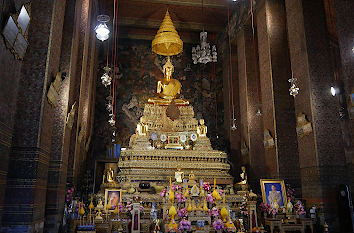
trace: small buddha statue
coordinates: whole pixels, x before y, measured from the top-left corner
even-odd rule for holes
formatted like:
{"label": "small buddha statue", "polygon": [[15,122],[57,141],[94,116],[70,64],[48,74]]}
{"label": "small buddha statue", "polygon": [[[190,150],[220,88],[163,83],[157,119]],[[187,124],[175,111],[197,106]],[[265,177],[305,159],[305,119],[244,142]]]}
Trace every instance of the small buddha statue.
{"label": "small buddha statue", "polygon": [[288,198],[287,209],[287,213],[291,214],[293,211],[293,204],[291,202],[290,198]]}
{"label": "small buddha statue", "polygon": [[105,173],[103,177],[103,183],[115,183],[114,176],[114,172],[112,168],[110,167],[109,169],[105,171]]}
{"label": "small buddha statue", "polygon": [[153,233],[160,233],[160,219],[157,218],[153,220],[154,226],[154,228]]}
{"label": "small buddha statue", "polygon": [[181,167],[179,164],[177,167],[177,171],[175,172],[175,176],[176,182],[181,183],[182,183],[184,176],[184,172],[181,171]]}
{"label": "small buddha statue", "polygon": [[102,215],[101,210],[98,210],[96,214],[95,220],[97,221],[102,220],[103,220],[103,219]]}
{"label": "small buddha statue", "polygon": [[192,170],[189,175],[188,186],[193,186],[197,184],[195,180],[195,176]]}
{"label": "small buddha statue", "polygon": [[240,174],[241,180],[241,181],[236,184],[242,185],[246,185],[247,183],[247,177],[246,170],[245,166],[242,166],[241,169],[242,169],[242,173]]}
{"label": "small buddha statue", "polygon": [[148,130],[148,125],[145,125],[142,121],[142,119],[139,120],[141,121],[137,124],[136,133],[136,134],[142,136],[146,136],[146,134]]}
{"label": "small buddha statue", "polygon": [[205,121],[204,123],[204,119],[200,119],[199,121],[200,125],[197,126],[197,133],[199,137],[206,137],[207,131],[207,126],[204,125]]}
{"label": "small buddha statue", "polygon": [[169,56],[166,63],[163,67],[164,78],[163,79],[158,81],[157,86],[157,91],[158,97],[153,98],[149,98],[148,101],[150,103],[162,105],[167,105],[171,103],[173,100],[176,104],[181,105],[188,105],[189,101],[182,99],[179,98],[180,96],[182,84],[177,80],[172,78],[172,75],[174,71],[174,67],[171,62],[170,58]]}

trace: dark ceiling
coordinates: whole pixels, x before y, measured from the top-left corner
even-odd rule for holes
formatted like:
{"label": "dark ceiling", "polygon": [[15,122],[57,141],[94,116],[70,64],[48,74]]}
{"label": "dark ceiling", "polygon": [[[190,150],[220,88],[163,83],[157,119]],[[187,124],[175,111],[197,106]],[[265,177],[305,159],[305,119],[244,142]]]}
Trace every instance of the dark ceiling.
{"label": "dark ceiling", "polygon": [[[196,0],[119,0],[118,11],[119,37],[124,38],[146,39],[151,40],[159,27],[164,17],[166,10],[168,9],[175,26],[184,42],[197,42],[199,39],[199,32],[203,30],[204,27],[208,32],[211,38],[217,34],[223,31],[227,23],[227,12],[228,6],[232,6],[232,0],[204,0],[204,7],[202,7],[202,1]],[[101,0],[101,5],[103,13],[108,15],[113,19],[114,0]]]}

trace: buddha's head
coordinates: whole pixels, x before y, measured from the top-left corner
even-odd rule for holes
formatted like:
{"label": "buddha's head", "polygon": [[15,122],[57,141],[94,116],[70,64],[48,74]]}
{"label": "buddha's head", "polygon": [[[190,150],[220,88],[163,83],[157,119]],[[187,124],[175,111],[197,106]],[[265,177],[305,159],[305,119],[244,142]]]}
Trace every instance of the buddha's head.
{"label": "buddha's head", "polygon": [[174,71],[174,67],[171,62],[170,59],[170,57],[168,57],[168,59],[164,66],[163,67],[164,77],[168,80],[170,80],[172,78],[172,74]]}
{"label": "buddha's head", "polygon": [[204,123],[204,119],[200,119],[199,121],[201,125],[204,125],[205,121]]}

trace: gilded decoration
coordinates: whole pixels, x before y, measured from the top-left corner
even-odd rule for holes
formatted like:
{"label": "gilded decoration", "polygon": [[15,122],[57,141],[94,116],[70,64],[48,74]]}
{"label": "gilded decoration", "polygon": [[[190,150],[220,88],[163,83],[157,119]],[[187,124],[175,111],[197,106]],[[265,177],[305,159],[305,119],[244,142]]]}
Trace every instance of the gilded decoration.
{"label": "gilded decoration", "polygon": [[296,129],[298,137],[303,137],[312,133],[312,127],[311,122],[310,122],[306,119],[306,115],[302,113],[299,113],[297,117],[297,124]]}
{"label": "gilded decoration", "polygon": [[270,132],[269,130],[265,130],[264,133],[264,145],[265,149],[269,149],[274,147],[275,145],[273,137],[272,137]]}
{"label": "gilded decoration", "polygon": [[[136,131],[130,138],[129,143],[129,147],[121,153],[118,164],[119,172],[117,178],[123,186],[138,187],[139,182],[146,181],[158,183],[165,183],[172,177],[176,177],[177,174],[178,181],[182,181],[184,172],[189,173],[189,180],[203,179],[208,180],[216,179],[225,184],[232,184],[232,177],[228,173],[230,166],[228,162],[226,153],[219,151],[213,149],[207,134],[208,128],[203,119],[197,120],[194,115],[194,110],[187,100],[181,98],[181,92],[182,84],[176,79],[172,78],[174,67],[169,56],[183,52],[178,50],[180,44],[176,42],[176,47],[172,51],[168,50],[169,46],[175,46],[171,43],[170,33],[164,34],[171,29],[175,38],[179,37],[167,12],[164,20],[152,44],[152,50],[156,53],[168,56],[166,62],[163,67],[163,79],[157,81],[156,97],[148,98],[147,103],[145,102],[143,114],[140,118],[136,126]],[[166,35],[167,40],[163,40]],[[174,171],[178,168],[177,173]]]}

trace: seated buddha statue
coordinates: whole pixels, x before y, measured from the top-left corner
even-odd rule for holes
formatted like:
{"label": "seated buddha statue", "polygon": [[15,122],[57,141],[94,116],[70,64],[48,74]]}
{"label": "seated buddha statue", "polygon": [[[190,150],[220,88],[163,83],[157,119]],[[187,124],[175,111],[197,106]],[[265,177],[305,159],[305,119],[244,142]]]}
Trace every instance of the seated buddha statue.
{"label": "seated buddha statue", "polygon": [[163,67],[164,78],[163,79],[158,81],[157,86],[157,91],[158,97],[153,98],[149,98],[148,101],[149,103],[161,105],[168,105],[173,101],[175,104],[180,105],[188,105],[190,101],[179,98],[180,96],[182,84],[177,80],[172,78],[172,75],[174,71],[174,67],[171,62],[169,56],[168,59],[166,63]]}
{"label": "seated buddha statue", "polygon": [[105,170],[105,174],[103,176],[103,183],[116,183],[114,177],[114,172],[111,167],[109,169]]}
{"label": "seated buddha statue", "polygon": [[148,130],[148,125],[144,124],[141,118],[140,121],[137,125],[136,131],[137,135],[142,136],[146,136],[146,134]]}
{"label": "seated buddha statue", "polygon": [[199,121],[200,125],[197,126],[197,133],[199,137],[206,137],[207,131],[207,126],[205,124],[204,119],[200,119]]}

